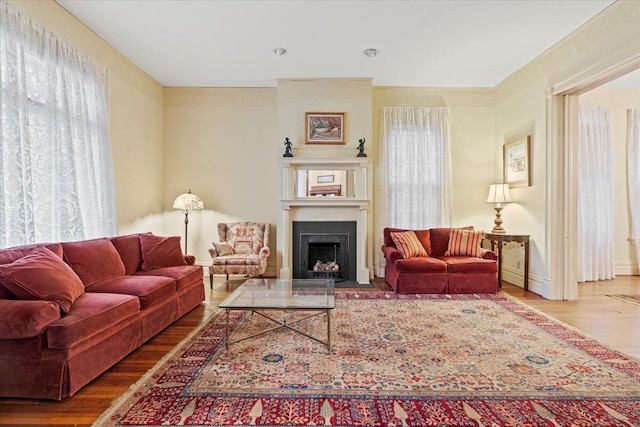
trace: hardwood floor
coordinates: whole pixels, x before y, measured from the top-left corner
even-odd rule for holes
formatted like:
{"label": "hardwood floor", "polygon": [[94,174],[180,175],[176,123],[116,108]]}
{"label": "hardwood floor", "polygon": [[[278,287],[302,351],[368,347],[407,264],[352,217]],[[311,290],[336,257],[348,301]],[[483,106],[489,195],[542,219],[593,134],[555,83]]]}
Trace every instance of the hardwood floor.
{"label": "hardwood floor", "polygon": [[[75,395],[60,402],[30,399],[16,399],[0,398],[0,426],[86,426],[92,423],[123,393],[204,320],[217,311],[217,305],[240,281],[231,281],[230,290],[222,279],[216,279],[213,290],[209,290],[208,279],[206,285],[206,301],[162,332],[81,390]],[[532,307],[576,328],[616,349],[640,358],[640,306],[605,296],[609,294],[640,294],[640,276],[620,276],[614,280],[595,282],[580,285],[579,301],[548,301],[533,293],[524,292],[521,288],[505,283],[503,291],[521,300]],[[375,280],[376,288],[381,290],[390,289],[384,280]]]}

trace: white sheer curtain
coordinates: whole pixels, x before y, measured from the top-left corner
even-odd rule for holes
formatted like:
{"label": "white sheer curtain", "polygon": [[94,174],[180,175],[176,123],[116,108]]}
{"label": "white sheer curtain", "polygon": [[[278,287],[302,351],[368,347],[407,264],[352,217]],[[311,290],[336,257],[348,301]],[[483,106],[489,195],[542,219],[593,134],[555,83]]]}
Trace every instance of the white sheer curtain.
{"label": "white sheer curtain", "polygon": [[[386,226],[404,228],[423,229],[450,225],[451,177],[448,109],[443,107],[387,107],[382,109],[380,144],[380,158],[378,196],[377,222],[383,226],[377,228],[377,241],[382,244],[382,228]],[[378,254],[378,274],[382,275],[384,259]]]}
{"label": "white sheer curtain", "polygon": [[0,247],[4,247],[36,242],[74,240],[117,234],[114,180],[109,128],[106,70],[6,3],[0,4]]}
{"label": "white sheer curtain", "polygon": [[629,204],[631,223],[631,234],[635,247],[637,263],[638,268],[640,268],[640,109],[629,109],[628,114],[627,139],[627,181]]}
{"label": "white sheer curtain", "polygon": [[610,279],[615,277],[614,253],[615,197],[613,151],[609,109],[604,106],[581,104],[579,114],[578,180],[578,240],[578,262],[577,277],[580,282]]}

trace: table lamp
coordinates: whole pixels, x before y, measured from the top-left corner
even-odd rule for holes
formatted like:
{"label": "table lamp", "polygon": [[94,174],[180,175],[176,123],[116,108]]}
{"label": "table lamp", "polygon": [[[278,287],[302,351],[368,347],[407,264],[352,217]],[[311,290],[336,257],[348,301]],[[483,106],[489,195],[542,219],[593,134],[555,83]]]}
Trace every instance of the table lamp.
{"label": "table lamp", "polygon": [[505,230],[502,226],[503,221],[501,218],[501,211],[503,208],[502,204],[512,202],[509,190],[509,184],[499,183],[490,184],[489,193],[486,202],[495,204],[496,217],[494,221],[496,223],[491,233],[498,234],[504,234]]}
{"label": "table lamp", "polygon": [[173,204],[173,209],[180,210],[184,211],[185,217],[185,246],[184,253],[187,254],[187,246],[188,224],[188,215],[190,211],[198,211],[204,209],[203,202],[200,197],[196,195],[191,193],[190,189],[188,193],[184,193],[178,196],[175,200]]}

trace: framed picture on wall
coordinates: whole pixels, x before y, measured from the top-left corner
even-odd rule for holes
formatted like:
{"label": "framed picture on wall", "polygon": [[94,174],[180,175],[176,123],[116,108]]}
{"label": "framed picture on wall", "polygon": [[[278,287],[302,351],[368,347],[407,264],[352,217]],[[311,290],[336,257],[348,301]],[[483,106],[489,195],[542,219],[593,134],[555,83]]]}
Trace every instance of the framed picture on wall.
{"label": "framed picture on wall", "polygon": [[530,186],[530,136],[525,136],[515,140],[504,144],[503,149],[503,160],[504,182],[509,184],[509,188],[518,187],[525,187]]}
{"label": "framed picture on wall", "polygon": [[335,179],[335,175],[322,175],[317,177],[317,183],[333,183]]}
{"label": "framed picture on wall", "polygon": [[305,129],[306,133],[305,144],[345,144],[344,132],[345,128],[345,113],[308,113],[305,113]]}

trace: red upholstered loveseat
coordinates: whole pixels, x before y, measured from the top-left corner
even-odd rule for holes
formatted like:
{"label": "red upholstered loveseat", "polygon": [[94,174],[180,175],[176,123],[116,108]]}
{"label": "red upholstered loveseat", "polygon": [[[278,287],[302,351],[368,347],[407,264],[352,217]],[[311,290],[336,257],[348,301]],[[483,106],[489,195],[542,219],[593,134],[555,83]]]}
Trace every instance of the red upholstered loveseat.
{"label": "red upholstered loveseat", "polygon": [[[385,279],[397,293],[405,294],[410,293],[494,293],[498,291],[497,274],[497,256],[491,251],[478,248],[477,256],[454,255],[450,256],[445,255],[449,248],[450,228],[435,228],[427,230],[410,230],[394,228],[384,228],[384,242],[382,249],[386,261],[385,272]],[[428,256],[421,256],[405,259],[392,238],[392,233],[413,231]],[[473,232],[470,226],[465,230]]]}
{"label": "red upholstered loveseat", "polygon": [[83,241],[24,246],[0,250],[0,396],[54,399],[58,400],[71,395],[204,300],[203,267],[195,265],[195,257],[182,255],[179,237],[162,237],[145,233]]}

